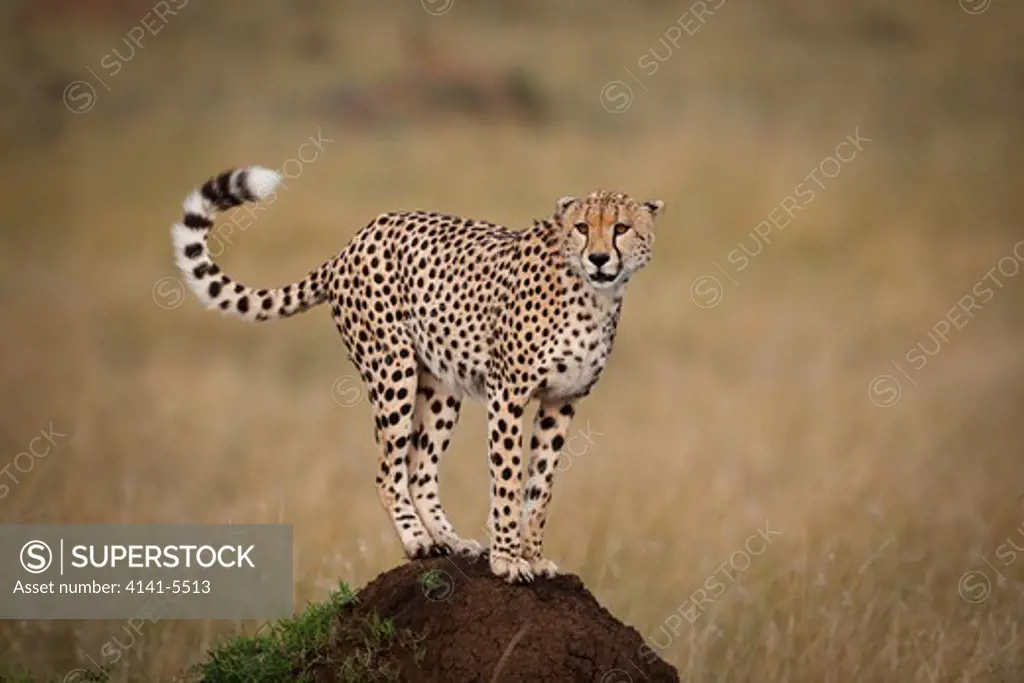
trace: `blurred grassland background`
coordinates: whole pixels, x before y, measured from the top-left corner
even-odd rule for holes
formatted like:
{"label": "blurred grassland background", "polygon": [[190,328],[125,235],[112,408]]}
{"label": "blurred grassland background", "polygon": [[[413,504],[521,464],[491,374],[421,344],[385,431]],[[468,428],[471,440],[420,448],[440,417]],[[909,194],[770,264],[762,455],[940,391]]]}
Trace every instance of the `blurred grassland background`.
{"label": "blurred grassland background", "polygon": [[[322,598],[340,578],[358,587],[403,559],[374,489],[375,452],[368,407],[324,309],[281,323],[250,326],[206,312],[179,288],[168,236],[187,191],[222,169],[253,163],[280,168],[311,135],[326,140],[266,211],[222,239],[220,264],[241,281],[261,287],[291,282],[335,251],[382,210],[429,208],[520,226],[549,214],[557,197],[604,187],[667,201],[652,264],[631,285],[613,359],[595,393],[580,405],[573,448],[555,485],[546,551],[692,681],[1018,681],[1024,673],[1022,559],[1006,543],[1023,548],[1024,275],[1012,249],[1023,237],[1024,6],[1008,0],[934,0],[845,2],[727,0],[695,30],[690,2],[519,1],[189,3],[133,50],[122,40],[153,7],[147,0],[5,3],[2,13],[0,261],[4,409],[0,414],[0,466],[8,466],[48,424],[68,436],[13,483],[0,503],[0,522],[282,522],[294,525],[296,605]],[[57,679],[119,641],[115,681],[171,681],[220,639],[258,624],[161,621],[128,635],[122,622],[0,622],[0,673],[18,666]],[[480,538],[487,505],[484,412],[470,404],[442,467],[442,496],[458,531]],[[786,226],[761,239],[751,232],[848,137],[870,139]],[[743,547],[766,524],[779,535],[756,557]],[[753,255],[741,271],[728,256],[743,245]],[[967,315],[949,312],[968,294],[980,305]],[[675,42],[660,42],[673,25],[691,27]],[[726,590],[699,595],[715,576]]]}

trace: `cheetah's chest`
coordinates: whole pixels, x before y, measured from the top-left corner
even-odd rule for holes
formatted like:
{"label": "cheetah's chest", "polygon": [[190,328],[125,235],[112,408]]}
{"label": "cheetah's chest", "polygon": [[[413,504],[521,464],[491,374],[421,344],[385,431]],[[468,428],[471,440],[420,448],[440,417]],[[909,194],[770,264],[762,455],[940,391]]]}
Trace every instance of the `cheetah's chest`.
{"label": "cheetah's chest", "polygon": [[545,393],[549,398],[569,398],[587,395],[600,377],[610,355],[614,336],[614,326],[610,324],[598,326],[587,332],[578,331],[578,337],[568,330],[561,343],[556,345],[549,362]]}

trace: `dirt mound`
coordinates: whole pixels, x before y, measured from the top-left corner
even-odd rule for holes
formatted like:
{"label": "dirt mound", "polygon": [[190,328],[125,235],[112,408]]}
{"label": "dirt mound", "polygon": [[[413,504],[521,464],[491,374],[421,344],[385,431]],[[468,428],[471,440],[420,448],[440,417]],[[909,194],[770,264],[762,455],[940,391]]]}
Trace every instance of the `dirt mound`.
{"label": "dirt mound", "polygon": [[365,624],[368,620],[390,620],[396,633],[415,634],[412,646],[388,648],[401,681],[451,683],[490,683],[527,681],[531,683],[590,681],[602,683],[667,683],[680,681],[677,671],[649,650],[636,630],[623,624],[603,608],[575,575],[562,575],[552,579],[539,579],[527,585],[510,585],[490,575],[485,559],[439,558],[404,564],[377,577],[357,594],[357,603],[338,616],[334,625],[331,658],[340,661],[366,649]]}

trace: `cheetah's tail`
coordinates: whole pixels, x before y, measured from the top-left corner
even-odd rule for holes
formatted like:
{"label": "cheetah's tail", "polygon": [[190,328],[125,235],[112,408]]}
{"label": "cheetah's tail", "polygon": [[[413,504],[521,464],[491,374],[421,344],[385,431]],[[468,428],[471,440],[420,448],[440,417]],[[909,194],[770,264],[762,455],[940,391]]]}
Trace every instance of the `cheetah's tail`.
{"label": "cheetah's tail", "polygon": [[193,190],[184,201],[184,215],[182,221],[173,225],[171,232],[176,261],[190,289],[207,308],[216,308],[249,321],[262,321],[290,316],[307,310],[325,301],[328,262],[312,270],[306,278],[284,287],[273,289],[256,289],[237,283],[222,272],[214,262],[207,246],[207,240],[215,214],[248,202],[258,202],[272,197],[281,178],[277,172],[258,166],[226,171],[206,181],[201,188]]}

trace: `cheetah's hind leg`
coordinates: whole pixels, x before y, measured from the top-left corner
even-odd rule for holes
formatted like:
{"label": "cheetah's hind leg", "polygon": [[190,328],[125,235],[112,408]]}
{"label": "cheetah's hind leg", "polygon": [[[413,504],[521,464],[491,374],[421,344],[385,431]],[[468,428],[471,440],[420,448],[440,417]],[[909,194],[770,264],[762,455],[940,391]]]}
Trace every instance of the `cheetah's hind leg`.
{"label": "cheetah's hind leg", "polygon": [[484,546],[475,540],[460,538],[455,532],[441,503],[439,489],[439,463],[449,445],[452,434],[459,420],[461,399],[425,368],[420,367],[411,450],[411,469],[409,489],[421,521],[436,544],[454,553],[475,558],[484,552]]}
{"label": "cheetah's hind leg", "polygon": [[417,363],[410,348],[404,354],[399,348],[387,348],[374,354],[376,363],[370,364],[375,370],[370,370],[369,394],[372,404],[379,451],[379,460],[376,481],[379,499],[388,513],[399,536],[406,556],[411,560],[448,554],[449,549],[437,544],[427,530],[411,498],[409,468],[412,451],[414,410],[417,390]]}

